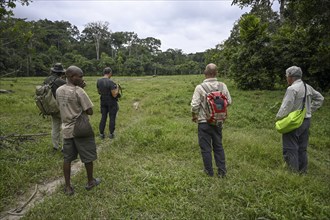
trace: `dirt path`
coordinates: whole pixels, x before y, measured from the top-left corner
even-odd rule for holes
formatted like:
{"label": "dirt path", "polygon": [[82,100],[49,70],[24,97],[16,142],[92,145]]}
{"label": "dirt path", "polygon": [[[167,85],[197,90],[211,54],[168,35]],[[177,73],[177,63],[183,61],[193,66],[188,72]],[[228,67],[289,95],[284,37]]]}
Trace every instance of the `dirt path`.
{"label": "dirt path", "polygon": [[[3,220],[16,220],[22,218],[24,215],[26,213],[37,204],[43,201],[44,198],[53,194],[59,186],[64,184],[64,179],[65,178],[61,177],[50,182],[46,182],[42,184],[38,184],[34,187],[31,188],[34,188],[23,195],[22,195],[17,198],[17,203],[16,207],[9,210],[5,211],[0,214],[0,219]],[[82,169],[83,165],[80,161],[76,161],[78,162],[73,163],[71,169],[71,175],[73,176],[75,175]]]}

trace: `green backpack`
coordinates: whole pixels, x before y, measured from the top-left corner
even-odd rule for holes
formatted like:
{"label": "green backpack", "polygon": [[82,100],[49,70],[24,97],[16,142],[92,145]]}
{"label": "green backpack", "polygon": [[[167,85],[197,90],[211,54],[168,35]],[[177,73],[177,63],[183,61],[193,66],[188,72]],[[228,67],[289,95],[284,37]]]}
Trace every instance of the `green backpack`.
{"label": "green backpack", "polygon": [[54,83],[55,80],[48,84],[44,84],[42,85],[36,86],[35,95],[35,102],[37,106],[40,111],[40,115],[46,116],[44,115],[50,115],[55,114],[59,112],[59,109],[55,98],[52,93],[52,87]]}

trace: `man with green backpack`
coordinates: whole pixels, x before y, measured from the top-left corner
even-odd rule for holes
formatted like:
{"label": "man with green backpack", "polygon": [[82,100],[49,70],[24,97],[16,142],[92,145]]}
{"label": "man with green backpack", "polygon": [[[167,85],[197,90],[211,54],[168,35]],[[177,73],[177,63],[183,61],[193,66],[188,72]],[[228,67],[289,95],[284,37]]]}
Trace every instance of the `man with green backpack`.
{"label": "man with green backpack", "polygon": [[[54,99],[55,101],[56,94],[56,90],[61,86],[65,84],[66,84],[65,77],[65,70],[62,65],[61,63],[56,63],[51,69],[51,75],[44,80],[44,84],[50,86]],[[49,115],[51,115],[52,121],[52,130],[51,134],[52,138],[53,150],[56,151],[60,149],[61,141],[61,120],[60,113],[57,106],[56,107],[56,112],[49,112]],[[45,106],[48,103],[44,103]],[[47,111],[46,114],[48,113]]]}

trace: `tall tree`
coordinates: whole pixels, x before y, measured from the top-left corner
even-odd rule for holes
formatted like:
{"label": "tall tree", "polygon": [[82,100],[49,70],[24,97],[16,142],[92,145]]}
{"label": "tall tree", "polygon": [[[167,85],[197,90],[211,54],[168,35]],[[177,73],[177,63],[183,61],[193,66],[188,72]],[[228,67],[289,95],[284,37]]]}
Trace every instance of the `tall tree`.
{"label": "tall tree", "polygon": [[110,38],[111,32],[109,29],[109,23],[107,22],[97,21],[99,22],[91,22],[86,25],[85,24],[85,28],[82,32],[82,39],[83,39],[88,42],[94,42],[95,46],[96,54],[96,59],[99,60],[100,48],[100,44],[101,40],[107,40]]}
{"label": "tall tree", "polygon": [[275,82],[275,78],[276,76],[273,71],[274,67],[274,56],[267,30],[268,24],[261,22],[261,19],[254,15],[249,14],[244,16],[239,22],[241,43],[238,47],[237,53],[233,55],[233,63],[231,67],[231,72],[239,88],[244,89],[273,89]]}

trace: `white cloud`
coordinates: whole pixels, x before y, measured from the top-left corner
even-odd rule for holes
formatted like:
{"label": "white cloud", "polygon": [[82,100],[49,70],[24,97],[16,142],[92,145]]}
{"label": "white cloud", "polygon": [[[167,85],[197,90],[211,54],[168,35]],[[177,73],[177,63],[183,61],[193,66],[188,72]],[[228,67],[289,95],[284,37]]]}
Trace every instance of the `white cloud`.
{"label": "white cloud", "polygon": [[213,47],[228,38],[234,23],[246,10],[242,10],[236,6],[231,6],[231,1],[150,1],[115,1],[69,0],[65,1],[39,0],[35,0],[28,6],[22,6],[18,5],[14,12],[16,17],[31,20],[47,19],[52,21],[59,20],[68,21],[82,30],[87,23],[98,21],[106,21],[110,23],[110,28],[113,32],[122,31],[132,31],[138,34],[139,38],[153,37],[162,41],[162,50],[167,50],[168,48],[181,49],[186,53],[202,52]]}

